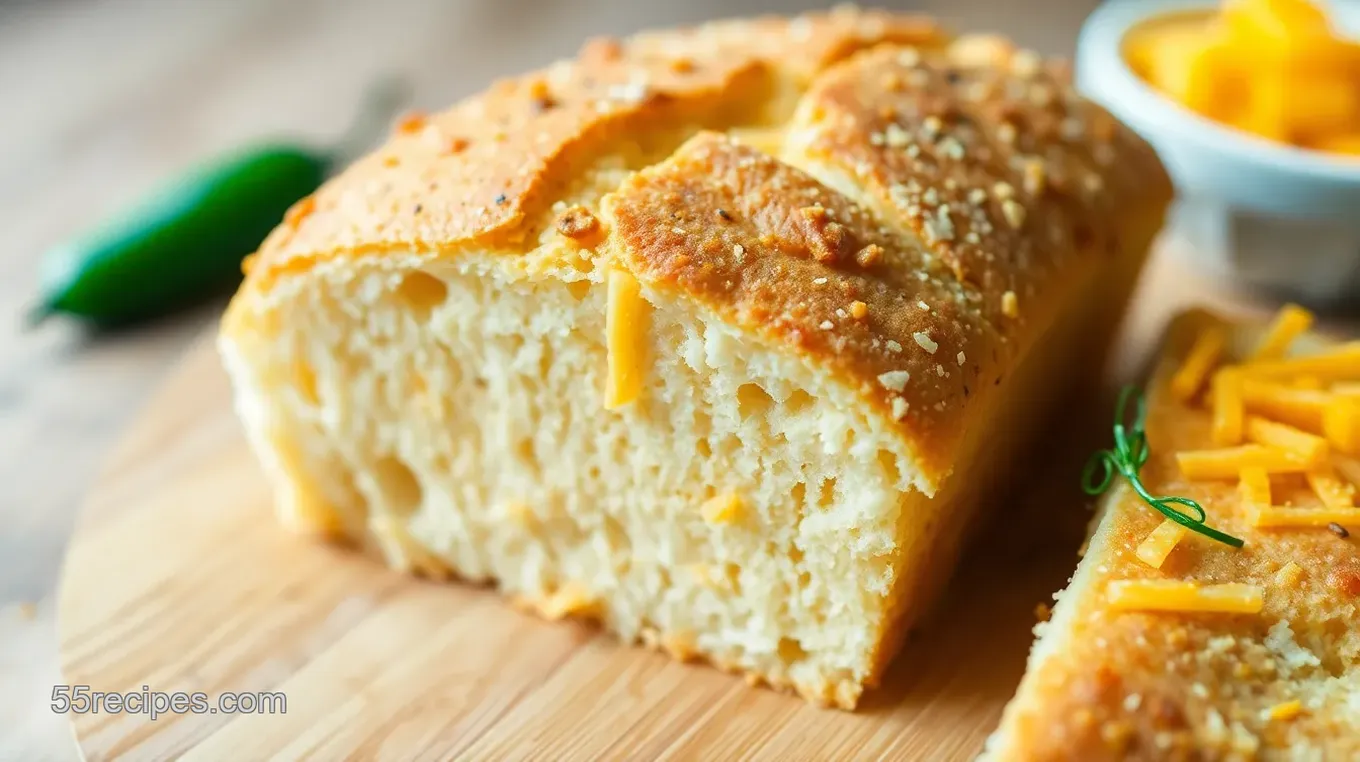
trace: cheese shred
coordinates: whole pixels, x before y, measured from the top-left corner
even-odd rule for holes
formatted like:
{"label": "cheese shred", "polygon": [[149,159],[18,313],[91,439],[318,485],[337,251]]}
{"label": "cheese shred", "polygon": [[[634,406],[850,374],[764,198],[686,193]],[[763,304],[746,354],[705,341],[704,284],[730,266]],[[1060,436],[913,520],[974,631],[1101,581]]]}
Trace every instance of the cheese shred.
{"label": "cheese shred", "polygon": [[1355,487],[1339,478],[1335,471],[1329,466],[1307,472],[1306,477],[1310,487],[1327,508],[1350,508],[1354,506],[1355,498]]}
{"label": "cheese shred", "polygon": [[1243,503],[1249,506],[1269,506],[1272,500],[1270,483],[1268,473],[1261,467],[1249,467],[1241,470],[1240,475],[1239,489]]}
{"label": "cheese shred", "polygon": [[1280,721],[1286,721],[1294,719],[1303,713],[1303,708],[1302,703],[1296,699],[1277,704],[1271,707],[1267,713],[1267,718],[1271,720]]}
{"label": "cheese shred", "polygon": [[1295,339],[1310,329],[1314,320],[1312,313],[1294,304],[1288,304],[1280,309],[1260,343],[1252,355],[1250,360],[1274,360],[1284,356]]}
{"label": "cheese shred", "polygon": [[1331,460],[1331,464],[1335,472],[1352,485],[1360,487],[1360,460],[1339,454],[1333,453]]}
{"label": "cheese shred", "polygon": [[1268,378],[1294,378],[1301,375],[1314,376],[1324,381],[1343,381],[1360,380],[1360,341],[1352,341],[1337,345],[1328,351],[1311,355],[1264,361],[1250,361],[1241,365],[1243,372],[1255,377]]}
{"label": "cheese shred", "polygon": [[1249,416],[1246,421],[1246,435],[1251,441],[1287,452],[1293,457],[1306,463],[1315,464],[1325,463],[1329,452],[1329,446],[1327,440],[1286,424],[1279,423],[1257,416]]}
{"label": "cheese shred", "polygon": [[712,498],[705,502],[701,508],[701,513],[705,521],[711,524],[731,524],[739,519],[743,505],[740,497],[734,493],[726,493]]}
{"label": "cheese shred", "polygon": [[1241,443],[1244,429],[1244,402],[1240,375],[1232,369],[1222,369],[1215,374],[1211,383],[1213,411],[1212,424],[1212,435],[1215,443],[1221,446],[1229,446]]}
{"label": "cheese shred", "polygon": [[606,409],[617,409],[635,401],[640,395],[643,386],[645,353],[649,312],[649,305],[642,296],[640,286],[631,274],[621,270],[611,270],[609,274],[606,320],[608,371],[605,405]]}
{"label": "cheese shred", "polygon": [[1287,386],[1243,376],[1241,383],[1241,390],[1244,406],[1250,411],[1316,433],[1321,432],[1325,409],[1331,400],[1331,395],[1317,390],[1292,388]]}
{"label": "cheese shred", "polygon": [[1136,555],[1139,559],[1153,568],[1160,568],[1169,554],[1184,537],[1188,529],[1173,520],[1166,519],[1159,525],[1141,542],[1136,551]]}
{"label": "cheese shred", "polygon": [[1222,326],[1211,326],[1199,334],[1186,357],[1172,378],[1170,384],[1171,393],[1179,401],[1186,402],[1197,394],[1214,366],[1219,361],[1226,344],[1226,332]]}
{"label": "cheese shred", "polygon": [[1295,456],[1286,450],[1255,444],[1227,448],[1176,452],[1177,461],[1181,471],[1186,477],[1195,480],[1218,480],[1239,478],[1242,469],[1258,467],[1268,473],[1301,473],[1310,469],[1312,464]]}
{"label": "cheese shred", "polygon": [[1338,450],[1353,455],[1360,455],[1360,398],[1348,396],[1335,396],[1326,406],[1323,412],[1323,431],[1328,441]]}
{"label": "cheese shred", "polygon": [[1252,525],[1259,528],[1324,527],[1334,523],[1346,528],[1355,528],[1360,531],[1360,508],[1333,508],[1329,507],[1305,508],[1267,505],[1251,507],[1248,511],[1248,516]]}
{"label": "cheese shred", "polygon": [[1263,605],[1263,589],[1257,585],[1232,583],[1202,585],[1189,581],[1158,579],[1120,580],[1110,582],[1107,588],[1107,595],[1110,606],[1116,610],[1236,613],[1259,613]]}

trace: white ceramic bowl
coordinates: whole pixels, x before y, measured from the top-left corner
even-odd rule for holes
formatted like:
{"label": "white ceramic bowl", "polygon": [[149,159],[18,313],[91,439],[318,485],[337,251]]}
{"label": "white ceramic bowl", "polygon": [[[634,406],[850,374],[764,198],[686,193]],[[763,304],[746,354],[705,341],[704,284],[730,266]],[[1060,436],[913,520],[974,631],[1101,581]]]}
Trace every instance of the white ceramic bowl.
{"label": "white ceramic bowl", "polygon": [[[1334,156],[1280,144],[1216,123],[1189,110],[1151,88],[1129,68],[1123,55],[1123,40],[1130,29],[1162,15],[1218,8],[1217,0],[1113,0],[1102,5],[1087,20],[1080,35],[1076,59],[1077,87],[1143,136],[1156,148],[1177,186],[1178,198],[1167,233],[1176,239],[1175,251],[1184,252],[1199,268],[1320,307],[1360,304],[1360,158]],[[1360,21],[1360,3],[1334,3],[1330,13],[1343,29],[1353,32]]]}

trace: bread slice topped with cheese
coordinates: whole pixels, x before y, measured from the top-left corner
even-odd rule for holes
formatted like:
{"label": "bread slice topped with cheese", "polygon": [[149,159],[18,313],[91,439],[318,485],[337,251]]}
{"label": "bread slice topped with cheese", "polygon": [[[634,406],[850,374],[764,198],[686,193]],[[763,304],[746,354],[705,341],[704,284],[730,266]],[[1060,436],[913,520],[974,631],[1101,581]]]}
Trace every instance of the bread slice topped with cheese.
{"label": "bread slice topped with cheese", "polygon": [[415,573],[488,582],[547,617],[592,616],[620,637],[706,660],[832,706],[853,708],[948,576],[983,493],[1052,399],[1095,366],[1172,196],[1157,155],[1112,117],[1072,92],[1064,67],[990,37],[952,38],[921,18],[847,9],[820,15],[725,22],[586,45],[579,57],[503,83],[442,113],[405,119],[390,142],[300,203],[257,253],[222,325],[220,342],[243,422],[287,523],[348,539]]}
{"label": "bread slice topped with cheese", "polygon": [[[1084,556],[1047,622],[1039,625],[1027,672],[983,758],[994,761],[1173,759],[1360,760],[1360,509],[1355,504],[1360,462],[1360,342],[1333,343],[1306,335],[1312,316],[1290,305],[1264,331],[1195,311],[1176,320],[1169,333],[1163,358],[1149,385],[1145,428],[1148,457],[1139,481],[1147,496],[1193,520],[1178,524],[1139,494],[1132,481],[1117,473],[1100,507]],[[1196,501],[1204,516],[1184,502],[1168,502],[1167,497]]]}

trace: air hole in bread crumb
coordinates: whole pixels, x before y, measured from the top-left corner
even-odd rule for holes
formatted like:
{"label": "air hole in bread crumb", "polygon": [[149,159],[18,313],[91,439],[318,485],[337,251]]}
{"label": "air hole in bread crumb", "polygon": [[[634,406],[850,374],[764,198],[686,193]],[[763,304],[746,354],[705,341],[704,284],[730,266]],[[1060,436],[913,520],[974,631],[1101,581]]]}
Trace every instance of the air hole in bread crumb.
{"label": "air hole in bread crumb", "polygon": [[797,389],[792,392],[784,404],[785,409],[791,414],[797,414],[812,407],[815,402],[815,398],[802,389]]}
{"label": "air hole in bread crumb", "polygon": [[694,428],[697,434],[702,437],[706,437],[712,433],[712,420],[710,415],[700,410],[694,413]]}
{"label": "air hole in bread crumb", "polygon": [[713,448],[708,438],[712,431],[712,419],[708,414],[702,411],[695,411],[694,416],[694,430],[697,436],[696,451],[701,457],[708,458],[712,456]]}
{"label": "air hole in bread crumb", "polygon": [[791,489],[791,498],[794,506],[800,509],[800,511],[806,500],[806,482],[799,482]]}
{"label": "air hole in bread crumb", "polygon": [[422,320],[428,317],[432,310],[442,304],[447,297],[448,291],[446,284],[438,278],[423,271],[414,271],[404,276],[396,294],[406,303],[407,307],[417,314]]}
{"label": "air hole in bread crumb", "polygon": [[819,493],[818,502],[819,507],[823,509],[829,508],[833,503],[835,499],[835,494],[837,481],[834,477],[825,479],[821,484]]}
{"label": "air hole in bread crumb", "polygon": [[565,285],[570,295],[578,302],[584,300],[590,292],[591,284],[589,280],[582,279],[568,282]]}
{"label": "air hole in bread crumb", "polygon": [[773,406],[774,400],[759,384],[747,383],[740,386],[737,393],[739,412],[743,421],[757,415],[763,416]]}
{"label": "air hole in bread crumb", "polygon": [[895,486],[901,481],[901,473],[897,466],[897,460],[895,455],[889,451],[880,449],[877,454],[877,459],[886,476],[888,482],[890,486]]}
{"label": "air hole in bread crumb", "polygon": [[378,460],[374,465],[373,473],[384,500],[392,513],[398,516],[408,516],[419,507],[423,498],[423,492],[418,477],[406,464],[396,457],[387,456]]}
{"label": "air hole in bread crumb", "polygon": [[808,654],[803,648],[798,640],[790,638],[781,638],[778,645],[778,654],[779,658],[783,663],[788,664],[799,662],[807,658]]}

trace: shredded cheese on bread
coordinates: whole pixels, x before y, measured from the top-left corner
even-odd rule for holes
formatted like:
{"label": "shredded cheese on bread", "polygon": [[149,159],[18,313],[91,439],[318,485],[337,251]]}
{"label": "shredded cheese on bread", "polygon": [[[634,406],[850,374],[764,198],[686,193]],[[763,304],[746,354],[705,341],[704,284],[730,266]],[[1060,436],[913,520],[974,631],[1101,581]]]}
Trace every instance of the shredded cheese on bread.
{"label": "shredded cheese on bread", "polygon": [[1360,398],[1345,396],[1336,396],[1327,403],[1323,413],[1323,431],[1329,443],[1342,452],[1353,455],[1360,455]]}
{"label": "shredded cheese on bread", "polygon": [[1186,358],[1170,382],[1171,393],[1179,400],[1186,401],[1196,395],[1222,354],[1226,343],[1226,333],[1221,327],[1213,326],[1199,333]]}
{"label": "shredded cheese on bread", "polygon": [[1331,459],[1331,465],[1336,472],[1350,484],[1360,486],[1360,460],[1333,452]]}
{"label": "shredded cheese on bread", "polygon": [[1348,508],[1354,506],[1355,492],[1354,485],[1343,481],[1331,466],[1323,466],[1307,472],[1306,477],[1309,486],[1325,506],[1331,508]]}
{"label": "shredded cheese on bread", "polygon": [[1136,554],[1139,559],[1153,568],[1161,568],[1166,558],[1186,534],[1188,530],[1182,525],[1170,519],[1166,519],[1143,540],[1136,550]]}
{"label": "shredded cheese on bread", "polygon": [[1176,457],[1182,473],[1188,478],[1196,480],[1231,479],[1237,477],[1243,469],[1255,467],[1270,473],[1300,473],[1309,470],[1313,465],[1311,461],[1305,460],[1286,450],[1256,444],[1226,448],[1182,451],[1177,453]]}
{"label": "shredded cheese on bread", "polygon": [[609,271],[606,319],[608,362],[608,378],[605,407],[615,409],[633,402],[640,394],[645,373],[644,362],[648,308],[646,300],[642,297],[638,281],[629,272],[616,269]]}
{"label": "shredded cheese on bread", "polygon": [[1268,473],[1261,467],[1249,467],[1241,470],[1240,475],[1239,490],[1244,504],[1251,505],[1269,505],[1271,501],[1271,487]]}
{"label": "shredded cheese on bread", "polygon": [[734,493],[726,493],[712,498],[705,502],[701,508],[701,512],[705,521],[711,524],[731,524],[739,519],[742,508],[742,502],[739,496]]}
{"label": "shredded cheese on bread", "polygon": [[1246,434],[1251,441],[1287,452],[1296,459],[1311,464],[1324,464],[1330,451],[1327,440],[1288,425],[1276,422],[1257,416],[1249,416],[1246,421]]}
{"label": "shredded cheese on bread", "polygon": [[1164,579],[1145,579],[1141,580],[1120,580],[1111,582],[1107,589],[1108,601],[1113,609],[1122,610],[1232,613],[1258,613],[1263,606],[1263,589],[1257,585],[1230,583],[1203,585],[1187,581]]}
{"label": "shredded cheese on bread", "polygon": [[1360,379],[1360,341],[1345,343],[1327,352],[1272,361],[1250,361],[1241,366],[1244,372],[1256,377],[1266,378],[1297,377],[1301,375],[1313,376],[1326,380],[1351,380]]}
{"label": "shredded cheese on bread", "polygon": [[[1351,453],[1348,400],[1360,401],[1348,367],[1354,346],[1297,341],[1312,317],[1287,307],[1245,363],[1226,352],[1205,369],[1178,348],[1202,344],[1221,320],[1200,312],[1181,317],[1171,329],[1169,358],[1163,358],[1149,392],[1144,422],[1150,456],[1139,472],[1143,490],[1120,489],[1107,492],[1076,572],[1039,633],[1023,682],[982,758],[990,762],[1048,759],[1360,759],[1360,719],[1354,697],[1360,686],[1360,630],[1352,626],[1360,599],[1360,507],[1355,506],[1360,480],[1360,460]],[[1181,510],[1189,527],[1161,516],[1155,508]],[[1208,395],[1189,390],[1202,372],[1211,381]],[[1201,522],[1209,539],[1180,542]],[[1235,332],[1226,347],[1252,346]],[[1245,543],[1237,549],[1209,531]]]}
{"label": "shredded cheese on bread", "polygon": [[1244,404],[1247,409],[1270,418],[1284,422],[1309,431],[1321,432],[1324,412],[1331,398],[1326,393],[1316,390],[1294,388],[1258,379],[1243,377],[1241,383],[1241,391]]}
{"label": "shredded cheese on bread", "polygon": [[1243,396],[1241,376],[1235,370],[1221,370],[1214,375],[1212,383],[1212,397],[1213,407],[1212,434],[1215,443],[1222,446],[1229,446],[1241,443],[1244,431],[1245,405]]}
{"label": "shredded cheese on bread", "polygon": [[1283,357],[1295,339],[1309,330],[1314,322],[1313,315],[1308,311],[1294,304],[1289,304],[1280,309],[1250,359],[1257,361],[1274,360]]}
{"label": "shredded cheese on bread", "polygon": [[1251,507],[1248,514],[1252,525],[1259,528],[1314,527],[1326,527],[1333,523],[1346,528],[1360,529],[1360,508],[1335,508],[1329,507],[1307,508],[1268,505]]}

